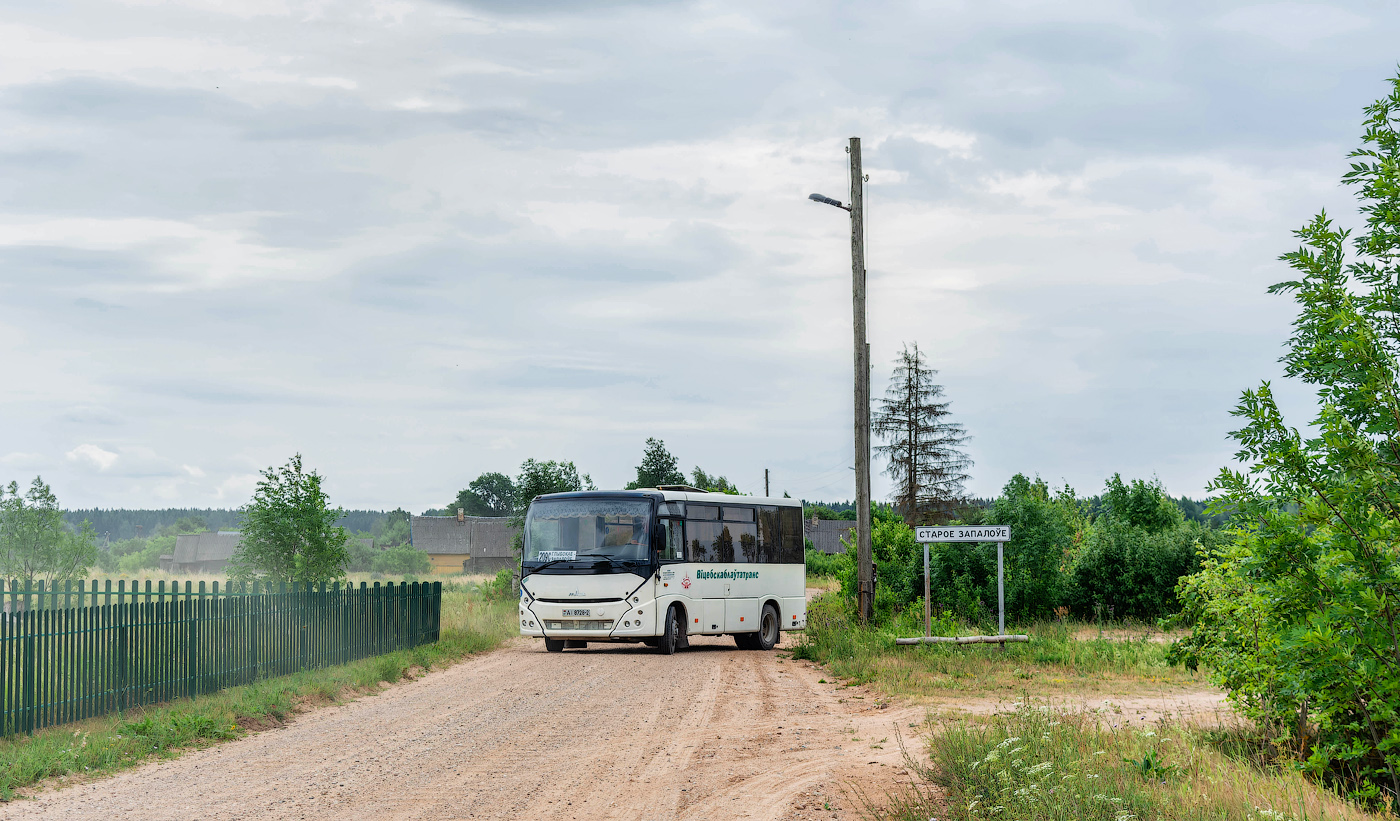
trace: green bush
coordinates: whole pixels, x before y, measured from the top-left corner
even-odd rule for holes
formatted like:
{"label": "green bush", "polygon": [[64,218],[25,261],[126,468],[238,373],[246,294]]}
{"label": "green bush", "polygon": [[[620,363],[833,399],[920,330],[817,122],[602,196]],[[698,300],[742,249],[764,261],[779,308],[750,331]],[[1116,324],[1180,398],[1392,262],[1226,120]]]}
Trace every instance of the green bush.
{"label": "green bush", "polygon": [[1302,247],[1284,256],[1297,279],[1276,284],[1269,291],[1293,294],[1298,312],[1282,363],[1286,374],[1315,389],[1320,408],[1306,433],[1288,424],[1268,381],[1244,393],[1233,414],[1244,424],[1231,434],[1239,446],[1239,470],[1223,469],[1213,484],[1235,512],[1233,542],[1214,551],[1182,588],[1195,630],[1176,650],[1183,660],[1203,662],[1248,717],[1277,736],[1281,747],[1302,750],[1309,771],[1339,781],[1356,797],[1395,809],[1400,803],[1400,565],[1400,361],[1400,326],[1400,151],[1400,76],[1396,76],[1389,95],[1368,107],[1363,147],[1353,152],[1345,183],[1359,186],[1359,207],[1367,228],[1354,236],[1321,213],[1297,232]]}
{"label": "green bush", "polygon": [[1179,522],[1169,530],[1152,533],[1111,516],[1101,517],[1087,536],[1085,545],[1073,570],[1070,588],[1070,603],[1074,612],[1084,618],[1125,618],[1156,619],[1176,612],[1181,608],[1176,588],[1182,577],[1195,572],[1199,567],[1199,551],[1212,549],[1221,541],[1218,532],[1196,522]]}
{"label": "green bush", "polygon": [[497,601],[515,598],[514,577],[514,568],[501,568],[497,573],[495,577],[483,585],[482,589],[484,596],[487,600]]}
{"label": "green bush", "polygon": [[408,546],[401,546],[384,549],[372,558],[371,569],[375,572],[390,576],[401,576],[425,574],[431,572],[431,561],[427,553]]}
{"label": "green bush", "polygon": [[134,575],[142,571],[159,568],[159,557],[164,554],[173,554],[176,538],[172,535],[151,538],[146,540],[132,539],[117,543],[127,549],[116,559],[116,570],[123,575]]}
{"label": "green bush", "polygon": [[[1010,526],[1013,539],[1004,546],[1006,615],[1008,619],[1022,622],[1053,617],[1054,611],[1064,600],[1068,580],[1064,570],[1068,556],[1073,553],[1075,538],[1086,526],[1078,503],[1069,487],[1054,494],[1046,482],[1038,478],[1031,480],[1020,473],[1010,479],[985,519],[987,523]],[[983,549],[990,569],[988,574],[995,585],[995,545],[985,545]]]}
{"label": "green bush", "polygon": [[349,556],[346,568],[348,572],[370,572],[374,570],[374,560],[381,554],[381,550],[371,545],[367,546],[357,538],[351,538],[346,545]]}
{"label": "green bush", "polygon": [[842,574],[851,561],[846,554],[827,554],[810,547],[810,541],[806,553],[806,576],[811,577],[830,577]]}
{"label": "green bush", "polygon": [[[1089,501],[1077,499],[1069,488],[1054,491],[1042,480],[1016,474],[991,507],[978,514],[982,524],[1011,526],[1012,538],[1003,548],[1006,615],[1010,623],[1025,623],[1053,618],[1060,607],[1069,607],[1083,618],[1157,619],[1179,611],[1176,583],[1199,566],[1198,551],[1210,549],[1221,540],[1217,531],[1197,522],[1188,522],[1159,483],[1140,480],[1125,483],[1117,474],[1107,483],[1098,517],[1088,517]],[[993,543],[963,544],[930,544],[929,595],[933,609],[977,625],[995,622],[997,608],[997,546]],[[923,546],[915,542],[913,530],[889,509],[875,509],[871,543],[877,578],[874,612],[877,623],[889,624],[917,601],[921,609],[924,589]],[[810,575],[832,574],[841,580],[843,598],[853,607],[857,577],[852,544],[843,555],[826,557],[808,550],[807,567]]]}

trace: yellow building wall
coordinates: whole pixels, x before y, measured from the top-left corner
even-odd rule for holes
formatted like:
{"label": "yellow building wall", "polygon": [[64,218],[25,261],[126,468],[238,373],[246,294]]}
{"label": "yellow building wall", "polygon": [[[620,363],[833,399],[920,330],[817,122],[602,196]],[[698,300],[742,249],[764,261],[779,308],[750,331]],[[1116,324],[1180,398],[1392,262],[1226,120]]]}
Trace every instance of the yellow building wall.
{"label": "yellow building wall", "polygon": [[444,574],[460,574],[463,570],[463,562],[469,559],[470,555],[460,554],[429,554],[433,573]]}

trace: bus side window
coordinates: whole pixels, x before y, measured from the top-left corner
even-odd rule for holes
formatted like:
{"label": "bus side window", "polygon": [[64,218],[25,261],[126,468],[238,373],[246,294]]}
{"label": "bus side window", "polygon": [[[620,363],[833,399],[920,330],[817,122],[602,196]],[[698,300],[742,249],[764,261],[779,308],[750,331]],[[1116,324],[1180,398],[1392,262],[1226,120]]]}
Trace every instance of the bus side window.
{"label": "bus side window", "polygon": [[787,563],[802,563],[805,559],[805,542],[802,519],[802,508],[785,506],[780,508],[779,516],[781,528],[780,539],[780,547],[777,561]]}
{"label": "bus side window", "polygon": [[682,561],[684,557],[684,538],[681,520],[663,519],[659,521],[662,529],[662,537],[658,546],[659,559],[664,562],[675,561]]}

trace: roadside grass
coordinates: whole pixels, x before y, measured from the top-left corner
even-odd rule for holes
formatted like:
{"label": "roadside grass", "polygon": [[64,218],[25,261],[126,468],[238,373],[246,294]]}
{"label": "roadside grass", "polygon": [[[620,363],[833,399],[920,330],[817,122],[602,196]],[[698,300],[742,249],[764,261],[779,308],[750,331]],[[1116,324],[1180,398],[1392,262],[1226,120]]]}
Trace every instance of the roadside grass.
{"label": "roadside grass", "polygon": [[[915,699],[975,695],[1004,695],[1031,692],[1043,697],[1104,694],[1125,695],[1141,689],[1160,692],[1163,687],[1204,685],[1204,676],[1167,663],[1167,645],[1145,632],[1138,638],[1100,636],[1088,639],[1075,637],[1083,626],[1056,622],[1017,627],[1016,631],[1030,634],[1030,643],[1008,643],[1004,652],[996,645],[894,645],[896,636],[921,634],[911,623],[879,628],[865,628],[853,623],[839,597],[827,592],[808,604],[808,626],[792,650],[793,656],[823,664],[832,674],[850,684],[870,684],[887,693]],[[935,622],[935,635],[955,635],[960,626],[946,619]]]}
{"label": "roadside grass", "polygon": [[970,717],[926,725],[929,757],[924,762],[905,755],[921,782],[877,808],[866,801],[867,816],[908,821],[931,819],[1042,819],[1046,821],[1161,819],[1168,821],[1283,821],[1287,819],[1376,819],[1381,818],[1306,779],[1295,766],[1271,763],[1267,756],[1229,756],[1221,737],[1249,730],[1203,730],[1163,721],[1151,727],[1110,728],[1093,712],[1067,713],[1023,703],[1015,711],[987,717]]}
{"label": "roadside grass", "polygon": [[497,647],[518,632],[514,598],[485,599],[482,584],[466,583],[444,587],[441,639],[436,643],[345,664],[268,679],[207,695],[90,719],[0,741],[0,800],[11,801],[18,790],[53,778],[60,785],[73,780],[129,768],[152,758],[174,758],[182,749],[203,747],[278,725],[299,712],[381,691],[386,685]]}
{"label": "roadside grass", "polygon": [[[182,591],[187,581],[196,589],[202,581],[209,589],[216,581],[222,589],[230,581],[227,575],[208,573],[178,573],[156,569],[144,569],[133,575],[95,572],[88,577],[100,583],[111,580],[114,589],[119,581],[144,585],[147,580],[157,583],[164,581],[168,584],[177,584]],[[398,584],[407,581],[431,582],[440,581],[447,585],[489,580],[492,575],[440,574],[432,573],[416,576],[388,575],[365,572],[347,573],[346,583],[358,587],[362,581],[371,586],[376,583],[385,584],[392,582]]]}

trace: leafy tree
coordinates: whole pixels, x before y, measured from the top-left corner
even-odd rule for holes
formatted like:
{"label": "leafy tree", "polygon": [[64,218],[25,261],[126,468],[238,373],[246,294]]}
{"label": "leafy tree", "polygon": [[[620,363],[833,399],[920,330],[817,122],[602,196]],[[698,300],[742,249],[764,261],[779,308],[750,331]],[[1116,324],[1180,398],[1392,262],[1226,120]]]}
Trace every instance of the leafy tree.
{"label": "leafy tree", "polygon": [[364,533],[356,533],[349,538],[346,543],[347,555],[346,571],[351,572],[369,572],[373,570],[373,560],[382,552],[372,540],[370,545],[364,544]]}
{"label": "leafy tree", "polygon": [[173,532],[177,534],[194,534],[209,531],[210,529],[206,521],[202,516],[195,515],[182,517],[177,520],[172,527]]}
{"label": "leafy tree", "polygon": [[515,482],[517,493],[517,509],[520,513],[536,496],[553,493],[570,492],[596,489],[590,477],[586,474],[581,475],[572,461],[541,461],[528,458],[521,466],[520,472]]}
{"label": "leafy tree", "polygon": [[82,577],[97,562],[98,554],[94,532],[86,520],[75,530],[66,529],[56,496],[49,486],[36,476],[28,490],[21,495],[18,484],[12,481],[8,486],[0,489],[0,572],[7,578],[31,582],[42,580],[51,585],[55,581]]}
{"label": "leafy tree", "polygon": [[666,448],[662,440],[649,437],[645,443],[643,457],[641,463],[637,468],[636,479],[626,485],[626,489],[653,488],[668,484],[673,485],[685,484],[686,478],[684,474],[678,467],[678,460]]}
{"label": "leafy tree", "polygon": [[239,548],[230,561],[230,569],[236,577],[264,576],[273,580],[300,584],[327,582],[343,576],[350,556],[346,547],[349,532],[335,524],[344,510],[328,507],[328,498],[322,489],[322,477],[314,471],[304,473],[301,454],[295,454],[284,467],[264,469],[251,501],[243,508],[242,540]]}
{"label": "leafy tree", "polygon": [[513,515],[517,506],[517,489],[509,476],[496,472],[481,473],[466,489],[460,491],[454,503],[449,506],[448,515],[455,515],[456,509],[462,509],[467,516],[481,516],[500,517]]}
{"label": "leafy tree", "polygon": [[409,543],[411,539],[409,514],[401,509],[397,509],[388,515],[377,529],[377,535],[370,533],[376,545],[381,547],[396,546]]}
{"label": "leafy tree", "polygon": [[855,521],[856,515],[854,507],[839,511],[821,503],[809,503],[804,510],[804,516],[809,519],[814,516],[820,520],[842,520]]}
{"label": "leafy tree", "polygon": [[1368,107],[1363,147],[1351,153],[1352,163],[1342,182],[1355,186],[1367,229],[1353,240],[1322,212],[1296,233],[1302,247],[1283,256],[1297,278],[1274,285],[1270,292],[1291,294],[1300,309],[1282,359],[1285,374],[1317,388],[1320,406],[1309,436],[1287,426],[1268,382],[1245,392],[1234,413],[1244,425],[1233,433],[1244,468],[1222,470],[1210,488],[1223,492],[1220,507],[1234,511],[1231,543],[1210,553],[1201,572],[1182,584],[1194,634],[1175,648],[1184,660],[1203,662],[1244,713],[1306,751],[1308,769],[1340,778],[1356,796],[1394,805],[1400,800],[1400,561],[1400,362],[1400,77],[1395,77],[1389,95]]}
{"label": "leafy tree", "polygon": [[1158,480],[1148,482],[1138,479],[1125,484],[1117,472],[1107,483],[1102,498],[1106,514],[1116,518],[1129,526],[1141,528],[1151,535],[1180,526],[1184,520],[1184,514],[1176,503],[1165,491]]}
{"label": "leafy tree", "polygon": [[[1010,479],[984,519],[985,524],[1010,525],[1012,537],[1003,547],[1006,614],[1009,619],[1024,620],[1050,618],[1066,594],[1068,557],[1085,523],[1073,491],[1068,486],[1054,493],[1045,481],[1038,477],[1033,480],[1019,473]],[[983,545],[979,548],[986,552],[986,560],[994,569],[995,545]]]}
{"label": "leafy tree", "polygon": [[691,485],[705,491],[735,495],[743,495],[726,477],[719,475],[709,475],[698,466],[693,470]]}
{"label": "leafy tree", "polygon": [[896,507],[909,525],[941,523],[951,520],[960,505],[972,460],[960,448],[969,438],[960,424],[949,421],[949,402],[941,399],[945,389],[932,380],[938,372],[928,367],[917,345],[903,347],[886,393],[872,420],[872,431],[887,442],[874,449],[888,460],[885,472],[894,482]]}
{"label": "leafy tree", "polygon": [[402,576],[418,576],[431,572],[431,561],[427,553],[408,546],[399,546],[378,551],[372,562],[371,570],[385,575]]}

